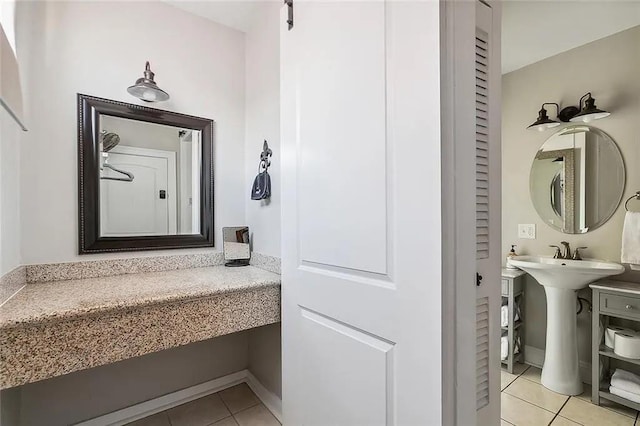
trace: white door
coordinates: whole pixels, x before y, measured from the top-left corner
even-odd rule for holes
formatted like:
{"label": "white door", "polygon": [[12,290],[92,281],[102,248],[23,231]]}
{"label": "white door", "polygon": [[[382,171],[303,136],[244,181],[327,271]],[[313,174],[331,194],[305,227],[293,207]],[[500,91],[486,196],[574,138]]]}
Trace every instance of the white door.
{"label": "white door", "polygon": [[285,24],[287,8],[283,7],[281,40],[282,202],[283,415],[285,425],[354,426],[395,425],[443,425],[442,410],[442,282],[439,19],[439,2],[298,2],[294,2],[294,25],[290,32]]}
{"label": "white door", "polygon": [[475,100],[475,117],[476,185],[476,255],[478,284],[476,292],[476,401],[478,426],[499,425],[500,419],[500,342],[501,333],[500,320],[501,296],[500,292],[501,244],[501,209],[500,94],[501,76],[499,27],[501,23],[499,11],[480,1],[476,1],[475,74],[476,95]]}
{"label": "white door", "polygon": [[[101,237],[120,236],[172,235],[177,233],[176,206],[176,183],[175,152],[122,146],[118,146],[109,152],[107,161],[110,165],[133,174],[134,178],[132,182],[100,179],[100,211]],[[119,177],[125,176],[105,167],[101,172],[102,176]]]}

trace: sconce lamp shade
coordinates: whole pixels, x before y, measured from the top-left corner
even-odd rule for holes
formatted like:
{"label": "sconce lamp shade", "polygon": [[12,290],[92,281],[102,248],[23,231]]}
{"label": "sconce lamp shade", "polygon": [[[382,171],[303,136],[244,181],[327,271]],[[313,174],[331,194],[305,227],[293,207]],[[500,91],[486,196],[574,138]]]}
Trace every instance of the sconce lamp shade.
{"label": "sconce lamp shade", "polygon": [[128,87],[127,91],[132,95],[144,101],[148,102],[165,101],[170,98],[169,94],[158,87],[154,80],[154,73],[151,71],[149,62],[147,61],[144,73],[144,77],[140,78],[136,81],[135,85]]}
{"label": "sconce lamp shade", "polygon": [[581,100],[585,97],[588,97],[585,101],[584,106],[580,112],[570,119],[571,122],[583,122],[587,123],[599,119],[604,118],[610,115],[609,112],[598,109],[595,104],[595,99],[591,97],[591,93],[586,93]]}
{"label": "sconce lamp shade", "polygon": [[537,119],[534,123],[527,127],[528,129],[533,130],[537,130],[541,132],[543,131],[560,125],[560,123],[554,120],[552,120],[548,117],[546,109],[544,107],[545,103],[541,108]]}

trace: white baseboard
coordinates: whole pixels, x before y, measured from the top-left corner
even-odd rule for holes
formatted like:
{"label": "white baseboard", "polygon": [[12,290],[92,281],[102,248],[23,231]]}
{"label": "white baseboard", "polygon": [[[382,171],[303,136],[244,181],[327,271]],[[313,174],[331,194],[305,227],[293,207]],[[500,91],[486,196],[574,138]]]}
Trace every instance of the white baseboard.
{"label": "white baseboard", "polygon": [[245,369],[241,371],[209,381],[184,389],[113,412],[79,423],[75,426],[121,426],[126,424],[203,397],[223,390],[241,383],[245,382],[280,422],[282,418],[281,400],[274,394],[266,389],[256,378],[252,373]]}
{"label": "white baseboard", "polygon": [[545,351],[542,349],[526,345],[525,346],[524,352],[525,356],[525,363],[539,368],[543,367],[545,356]]}
{"label": "white baseboard", "polygon": [[247,384],[263,403],[279,421],[282,424],[282,400],[278,396],[267,389],[263,385],[251,372],[247,370]]}
{"label": "white baseboard", "polygon": [[[542,349],[526,345],[525,346],[525,363],[539,368],[543,367],[545,356],[545,351]],[[584,361],[579,361],[579,368],[580,376],[584,383],[591,384],[592,380],[591,379],[591,363]]]}

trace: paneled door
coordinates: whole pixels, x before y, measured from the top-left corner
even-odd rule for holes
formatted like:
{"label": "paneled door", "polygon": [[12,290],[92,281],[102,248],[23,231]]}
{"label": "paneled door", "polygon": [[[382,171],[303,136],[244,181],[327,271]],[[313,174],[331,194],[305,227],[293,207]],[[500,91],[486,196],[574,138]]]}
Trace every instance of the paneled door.
{"label": "paneled door", "polygon": [[453,329],[453,324],[442,325],[442,271],[440,93],[440,7],[438,2],[397,2],[389,1],[343,2],[294,1],[292,29],[285,22],[290,18],[288,7],[283,7],[281,40],[282,204],[283,413],[286,426],[303,425],[442,425],[442,328]]}

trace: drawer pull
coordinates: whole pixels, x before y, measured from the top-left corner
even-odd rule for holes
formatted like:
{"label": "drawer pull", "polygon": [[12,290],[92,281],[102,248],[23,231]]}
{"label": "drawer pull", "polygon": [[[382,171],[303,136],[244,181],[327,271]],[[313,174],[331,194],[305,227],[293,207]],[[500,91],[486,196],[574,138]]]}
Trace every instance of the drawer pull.
{"label": "drawer pull", "polygon": [[633,309],[632,305],[627,304],[625,307],[628,311],[629,310]]}

